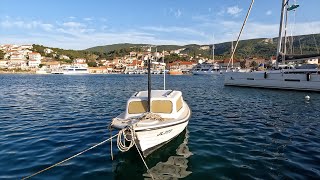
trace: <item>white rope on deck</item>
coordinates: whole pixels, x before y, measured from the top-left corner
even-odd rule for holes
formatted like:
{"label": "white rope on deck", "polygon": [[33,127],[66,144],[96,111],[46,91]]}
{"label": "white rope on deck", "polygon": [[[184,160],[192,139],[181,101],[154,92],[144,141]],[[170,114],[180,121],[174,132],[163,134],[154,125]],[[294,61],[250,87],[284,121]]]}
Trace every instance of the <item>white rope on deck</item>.
{"label": "white rope on deck", "polygon": [[44,169],[33,174],[26,177],[22,178],[22,180],[28,179],[43,172],[48,170],[63,163],[72,159],[92,149],[105,143],[110,140],[114,137],[118,136],[118,134],[117,134],[113,136],[108,139],[101,142],[89,148],[74,155],[68,158],[53,165]]}

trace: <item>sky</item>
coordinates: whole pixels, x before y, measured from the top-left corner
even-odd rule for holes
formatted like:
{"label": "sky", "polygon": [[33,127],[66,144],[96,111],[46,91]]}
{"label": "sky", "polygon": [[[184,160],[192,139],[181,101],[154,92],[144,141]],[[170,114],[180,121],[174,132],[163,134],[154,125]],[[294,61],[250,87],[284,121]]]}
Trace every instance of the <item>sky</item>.
{"label": "sky", "polygon": [[[242,24],[250,4],[252,0],[162,0],[158,1],[152,0],[27,0],[0,0],[0,44],[40,44],[45,46],[79,50],[97,46],[121,43],[138,43],[159,45],[170,44],[175,45],[198,44],[213,44],[236,40]],[[278,37],[280,17],[281,0],[255,0],[251,13],[242,35],[241,39],[264,38]],[[288,29],[289,34],[298,35],[320,33],[320,15],[319,10],[320,0],[291,0],[290,4],[297,3],[301,6],[296,11],[289,14]]]}

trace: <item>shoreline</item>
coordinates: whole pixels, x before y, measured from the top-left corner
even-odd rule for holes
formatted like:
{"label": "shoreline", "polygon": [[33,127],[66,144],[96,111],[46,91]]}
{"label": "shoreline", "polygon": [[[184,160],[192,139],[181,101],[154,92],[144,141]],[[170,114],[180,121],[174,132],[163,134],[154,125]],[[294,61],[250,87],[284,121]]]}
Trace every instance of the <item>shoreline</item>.
{"label": "shoreline", "polygon": [[37,74],[35,72],[31,71],[0,71],[0,74]]}

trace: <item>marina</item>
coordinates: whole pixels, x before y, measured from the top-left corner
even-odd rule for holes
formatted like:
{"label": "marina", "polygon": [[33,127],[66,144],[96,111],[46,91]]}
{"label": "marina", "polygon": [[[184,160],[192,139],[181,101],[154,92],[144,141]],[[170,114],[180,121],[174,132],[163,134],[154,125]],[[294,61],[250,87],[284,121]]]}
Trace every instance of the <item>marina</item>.
{"label": "marina", "polygon": [[73,180],[153,180],[270,179],[320,179],[320,95],[320,41],[319,0],[280,0],[276,2],[248,0],[242,1],[175,1],[165,0],[160,3],[125,1],[69,1],[40,3],[35,0],[23,1],[1,0],[0,13],[0,180],[18,179]]}
{"label": "marina", "polygon": [[[318,108],[320,104],[318,93],[312,92],[287,91],[224,86],[224,76],[167,76],[167,88],[181,91],[185,100],[192,109],[192,114],[188,127],[189,134],[188,141],[188,149],[193,155],[188,158],[186,171],[191,172],[185,179],[218,179],[223,178],[240,179],[257,178],[276,179],[280,178],[289,179],[303,178],[318,179],[320,170],[318,164],[320,160],[318,156],[320,147],[318,140],[320,133]],[[1,164],[0,179],[20,179],[47,167],[73,155],[110,137],[107,126],[113,118],[125,111],[127,100],[132,96],[132,92],[145,90],[147,86],[147,75],[98,75],[82,76],[38,75],[8,75],[0,76],[1,99],[0,106],[1,121],[0,132]],[[35,178],[44,179],[52,178],[57,179],[73,178],[78,179],[125,179],[129,178],[142,179],[147,172],[135,148],[125,153],[120,152],[113,145],[114,161],[110,157],[110,144],[106,143],[46,172],[40,174]],[[169,157],[175,155],[175,150],[180,144],[173,139],[170,143],[146,157],[146,162],[151,170],[158,163],[168,161]],[[153,89],[163,89],[163,76],[152,76]],[[304,99],[308,95],[310,100]]]}

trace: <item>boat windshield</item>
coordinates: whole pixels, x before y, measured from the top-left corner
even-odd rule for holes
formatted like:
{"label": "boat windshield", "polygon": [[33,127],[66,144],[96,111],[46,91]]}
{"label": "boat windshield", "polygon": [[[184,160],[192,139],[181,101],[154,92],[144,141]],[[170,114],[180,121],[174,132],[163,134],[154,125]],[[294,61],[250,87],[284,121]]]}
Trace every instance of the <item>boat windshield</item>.
{"label": "boat windshield", "polygon": [[131,114],[136,114],[148,112],[147,111],[148,102],[146,101],[133,101],[129,103],[128,109],[128,113]]}
{"label": "boat windshield", "polygon": [[[168,100],[153,100],[151,106],[151,112],[156,113],[164,113],[169,114],[173,112],[173,105],[172,101]],[[128,109],[128,113],[131,114],[138,114],[147,112],[148,101],[133,101],[129,103]],[[178,111],[182,108],[182,101],[181,96],[177,101],[176,107]]]}
{"label": "boat windshield", "polygon": [[177,112],[182,108],[183,104],[182,97],[180,96],[177,101],[176,104],[176,108]]}
{"label": "boat windshield", "polygon": [[152,101],[151,112],[156,113],[172,113],[172,106],[173,106],[171,101],[169,100],[154,100]]}

